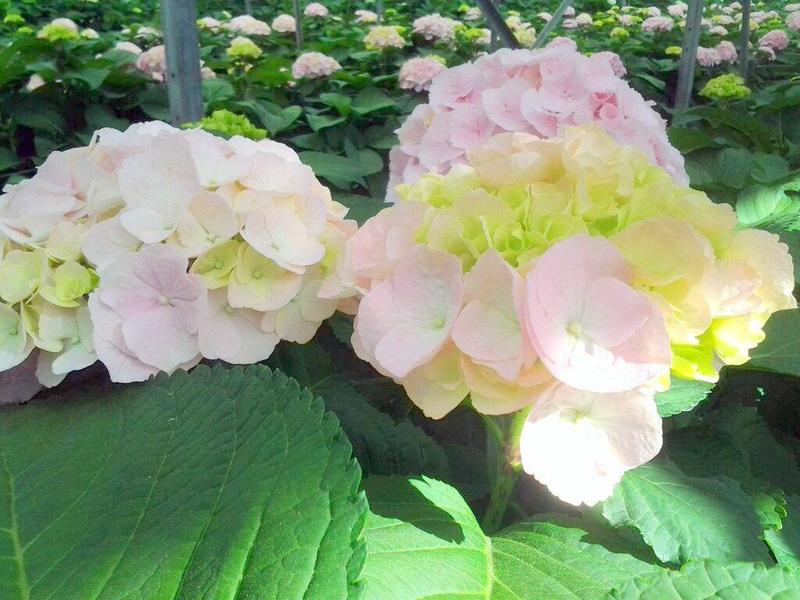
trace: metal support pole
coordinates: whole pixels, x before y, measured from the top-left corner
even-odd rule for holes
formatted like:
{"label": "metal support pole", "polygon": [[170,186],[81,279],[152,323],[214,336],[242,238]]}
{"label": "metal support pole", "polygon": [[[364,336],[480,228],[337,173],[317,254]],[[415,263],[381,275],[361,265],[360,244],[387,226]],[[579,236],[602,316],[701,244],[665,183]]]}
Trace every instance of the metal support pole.
{"label": "metal support pole", "polygon": [[200,120],[204,114],[201,86],[199,39],[197,27],[197,12],[194,0],[161,0],[162,26],[164,35],[167,69],[166,79],[172,123],[176,125]]}
{"label": "metal support pole", "polygon": [[245,0],[245,13],[249,15],[252,15],[253,11],[252,2],[252,0]]}
{"label": "metal support pole", "polygon": [[296,46],[298,50],[301,50],[303,46],[303,42],[302,19],[303,15],[301,9],[299,0],[293,0],[293,5],[295,21],[295,28],[296,26],[295,34]]}
{"label": "metal support pole", "polygon": [[740,75],[747,80],[749,69],[749,49],[750,27],[751,0],[742,0],[742,15],[739,50],[738,56]]}
{"label": "metal support pole", "polygon": [[546,23],[544,27],[534,42],[534,48],[541,48],[547,43],[547,39],[552,31],[560,24],[566,11],[572,4],[572,0],[562,0],[552,17],[550,21]]}
{"label": "metal support pole", "polygon": [[686,27],[684,32],[675,101],[675,108],[683,109],[688,107],[693,90],[697,50],[699,43],[704,0],[688,0],[689,7],[686,22]]}
{"label": "metal support pole", "polygon": [[516,49],[520,48],[520,45],[513,33],[505,22],[492,0],[476,0],[477,3],[487,22],[492,32],[496,34],[499,39],[505,47]]}
{"label": "metal support pole", "polygon": [[376,0],[376,9],[377,19],[379,24],[382,24],[383,22],[384,9],[383,0]]}

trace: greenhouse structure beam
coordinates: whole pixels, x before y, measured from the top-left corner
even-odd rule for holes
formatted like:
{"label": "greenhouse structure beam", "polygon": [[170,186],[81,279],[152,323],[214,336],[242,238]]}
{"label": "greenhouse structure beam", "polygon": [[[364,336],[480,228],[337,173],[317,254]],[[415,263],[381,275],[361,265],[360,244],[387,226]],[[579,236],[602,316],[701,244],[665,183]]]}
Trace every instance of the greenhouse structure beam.
{"label": "greenhouse structure beam", "polygon": [[197,26],[197,12],[194,0],[161,0],[161,15],[165,47],[167,72],[166,77],[171,122],[176,125],[203,119],[204,111],[201,88],[201,74],[199,48],[199,36]]}

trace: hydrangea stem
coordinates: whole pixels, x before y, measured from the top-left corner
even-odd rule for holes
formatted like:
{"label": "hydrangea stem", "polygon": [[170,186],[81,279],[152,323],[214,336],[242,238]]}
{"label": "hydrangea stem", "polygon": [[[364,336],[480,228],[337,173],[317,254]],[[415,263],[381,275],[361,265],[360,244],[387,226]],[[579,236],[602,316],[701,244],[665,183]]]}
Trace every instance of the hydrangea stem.
{"label": "hydrangea stem", "polygon": [[489,459],[490,479],[492,487],[488,506],[483,518],[482,527],[486,533],[493,533],[501,528],[511,496],[521,472],[521,465],[519,453],[519,442],[522,429],[528,414],[529,410],[523,410],[509,416],[499,417],[485,415],[484,419],[489,437],[488,441],[496,447],[495,460]]}

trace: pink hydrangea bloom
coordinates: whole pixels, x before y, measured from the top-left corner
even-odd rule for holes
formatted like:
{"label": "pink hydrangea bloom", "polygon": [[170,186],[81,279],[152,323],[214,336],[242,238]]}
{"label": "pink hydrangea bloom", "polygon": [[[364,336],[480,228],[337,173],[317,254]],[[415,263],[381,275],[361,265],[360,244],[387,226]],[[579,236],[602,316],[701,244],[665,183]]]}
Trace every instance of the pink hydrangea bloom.
{"label": "pink hydrangea bloom", "polygon": [[402,183],[412,183],[430,169],[445,174],[455,165],[464,162],[467,150],[496,133],[511,131],[532,133],[545,137],[557,136],[567,126],[591,122],[599,123],[618,142],[636,146],[655,163],[667,169],[678,182],[688,183],[681,155],[670,145],[665,132],[665,122],[638,93],[617,75],[620,66],[611,54],[601,53],[587,58],[576,51],[574,42],[567,40],[540,50],[502,50],[443,72],[431,83],[429,104],[418,105],[398,131],[400,145],[390,153],[390,179],[387,199],[395,201],[395,185]]}
{"label": "pink hydrangea bloom", "polygon": [[697,50],[696,60],[699,65],[705,68],[709,68],[717,66],[723,61],[718,50],[715,48],[698,47]]}
{"label": "pink hydrangea bloom", "polygon": [[327,7],[322,4],[318,2],[312,2],[305,7],[303,14],[308,17],[318,17],[316,18],[326,17],[329,15],[329,11]]}
{"label": "pink hydrangea bloom", "polygon": [[788,29],[792,31],[800,31],[800,11],[791,12],[786,18],[785,24]]}
{"label": "pink hydrangea bloom", "polygon": [[535,404],[522,431],[520,449],[523,468],[563,501],[576,506],[583,504],[590,506],[608,498],[625,472],[647,462],[656,456],[662,445],[662,423],[657,410],[652,391],[641,389],[621,393],[599,394],[577,390],[566,386],[560,386],[543,395]]}
{"label": "pink hydrangea bloom", "polygon": [[121,51],[128,52],[135,55],[141,55],[143,51],[140,47],[133,43],[128,41],[120,41],[115,44],[114,48]]}
{"label": "pink hydrangea bloom", "polygon": [[287,14],[280,14],[272,22],[272,29],[279,33],[294,33],[296,30],[296,22],[295,18]]}
{"label": "pink hydrangea bloom", "polygon": [[137,69],[143,73],[148,75],[155,80],[161,82],[165,81],[166,67],[166,54],[164,45],[157,45],[141,53],[135,64]]}
{"label": "pink hydrangea bloom", "polygon": [[768,46],[759,46],[758,51],[759,56],[765,59],[770,62],[776,60],[777,56],[775,50]]}
{"label": "pink hydrangea bloom", "polygon": [[378,17],[376,13],[372,11],[361,9],[355,11],[355,15],[356,17],[355,22],[361,24],[372,24],[377,23]]}
{"label": "pink hydrangea bloom", "polygon": [[266,35],[270,34],[270,28],[267,23],[254,18],[250,15],[241,15],[231,19],[231,20],[223,25],[223,28],[233,32],[245,35]]}
{"label": "pink hydrangea bloom", "polygon": [[[242,364],[266,359],[281,338],[305,343],[337,308],[351,305],[355,294],[345,262],[345,247],[357,224],[343,219],[347,210],[335,201],[291,148],[270,140],[255,141],[236,136],[227,141],[199,129],[180,130],[160,122],[134,124],[124,132],[108,129],[98,130],[89,146],[51,154],[32,179],[7,187],[0,199],[0,247],[14,249],[3,278],[21,265],[32,272],[20,285],[3,287],[0,309],[0,372],[24,360],[35,346],[39,348],[36,375],[42,385],[56,385],[70,371],[84,368],[99,358],[115,381],[138,381],[160,372],[192,367],[201,356]],[[58,297],[53,277],[70,277],[66,291],[77,290],[78,297]],[[23,314],[4,305],[13,294],[15,303],[24,300]]]}
{"label": "pink hydrangea bloom", "polygon": [[682,2],[677,2],[679,3],[672,4],[667,7],[667,11],[670,16],[677,18],[684,18],[688,9],[688,5]]}
{"label": "pink hydrangea bloom", "polygon": [[674,26],[674,23],[672,19],[668,17],[656,16],[650,16],[642,22],[642,30],[649,33],[664,32],[668,32],[672,30]]}
{"label": "pink hydrangea bloom", "polygon": [[575,236],[554,245],[541,257],[527,277],[527,321],[531,338],[541,360],[555,377],[569,386],[582,390],[605,393],[631,390],[669,372],[671,361],[670,342],[661,313],[653,301],[631,287],[632,273],[621,253],[607,239]]}
{"label": "pink hydrangea bloom", "polygon": [[781,51],[788,47],[789,43],[789,38],[785,31],[777,29],[779,30],[773,30],[767,33],[760,38],[758,44],[761,47],[767,47],[775,51]]}
{"label": "pink hydrangea bloom", "polygon": [[715,48],[722,62],[730,63],[734,63],[737,61],[738,55],[735,45],[729,41],[722,41]]}
{"label": "pink hydrangea bloom", "polygon": [[423,16],[414,20],[412,27],[415,34],[419,35],[428,41],[437,42],[450,43],[455,40],[455,27],[460,23],[452,19],[444,17],[437,13]]}
{"label": "pink hydrangea bloom", "polygon": [[440,61],[433,58],[423,57],[418,57],[407,60],[401,67],[398,78],[399,87],[403,89],[412,89],[417,92],[429,91],[428,90],[434,77],[446,69],[445,65]]}
{"label": "pink hydrangea bloom", "polygon": [[626,76],[627,72],[621,58],[617,53],[610,51],[601,51],[592,56],[599,56],[608,61],[611,66],[613,71],[616,76],[622,78]]}
{"label": "pink hydrangea bloom", "polygon": [[307,52],[300,55],[293,64],[292,69],[293,78],[300,79],[304,78],[310,79],[326,77],[341,69],[341,65],[333,58],[318,52]]}
{"label": "pink hydrangea bloom", "polygon": [[728,31],[721,25],[716,25],[718,26],[714,26],[709,29],[709,33],[712,35],[723,36],[727,35]]}
{"label": "pink hydrangea bloom", "polygon": [[206,300],[206,289],[199,275],[187,275],[188,261],[174,249],[163,245],[149,245],[138,252],[111,264],[101,272],[101,284],[91,296],[89,305],[95,329],[94,340],[98,356],[108,368],[113,380],[122,382],[144,380],[156,371],[171,372],[180,366],[195,361],[199,356],[198,331]]}
{"label": "pink hydrangea bloom", "polygon": [[362,299],[356,319],[353,346],[358,356],[374,365],[382,372],[399,379],[431,360],[447,342],[462,304],[463,282],[460,262],[451,255],[419,245],[398,261],[391,275],[370,289]]}

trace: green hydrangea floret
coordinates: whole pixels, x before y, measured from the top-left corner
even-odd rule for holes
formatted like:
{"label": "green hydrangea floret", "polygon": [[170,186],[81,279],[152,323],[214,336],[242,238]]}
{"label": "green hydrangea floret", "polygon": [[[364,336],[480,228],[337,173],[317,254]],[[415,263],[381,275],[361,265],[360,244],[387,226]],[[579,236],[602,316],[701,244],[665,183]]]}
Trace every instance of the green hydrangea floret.
{"label": "green hydrangea floret", "polygon": [[743,78],[735,73],[728,73],[711,79],[707,82],[700,92],[700,95],[710,99],[726,100],[742,98],[748,96],[752,91],[746,86]]}
{"label": "green hydrangea floret", "polygon": [[221,134],[227,137],[238,135],[257,141],[267,138],[267,131],[257,127],[244,115],[239,115],[227,110],[216,110],[212,114],[195,123],[189,123],[184,125],[185,128],[189,128],[198,127],[210,132],[217,134]]}

